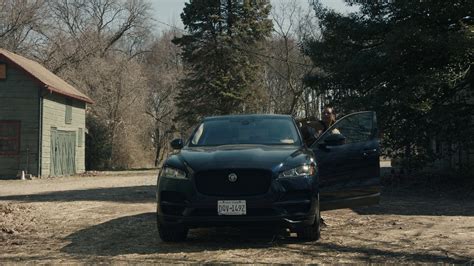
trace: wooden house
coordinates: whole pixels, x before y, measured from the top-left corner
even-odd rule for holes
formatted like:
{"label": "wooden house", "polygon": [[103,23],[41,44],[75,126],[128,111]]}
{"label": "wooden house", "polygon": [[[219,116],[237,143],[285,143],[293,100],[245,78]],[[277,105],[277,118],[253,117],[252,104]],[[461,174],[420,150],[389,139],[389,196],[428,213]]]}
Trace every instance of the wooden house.
{"label": "wooden house", "polygon": [[28,174],[41,177],[70,175],[85,172],[85,119],[86,105],[93,102],[90,98],[76,89],[35,61],[34,61],[0,48],[0,178],[17,176],[23,171]]}

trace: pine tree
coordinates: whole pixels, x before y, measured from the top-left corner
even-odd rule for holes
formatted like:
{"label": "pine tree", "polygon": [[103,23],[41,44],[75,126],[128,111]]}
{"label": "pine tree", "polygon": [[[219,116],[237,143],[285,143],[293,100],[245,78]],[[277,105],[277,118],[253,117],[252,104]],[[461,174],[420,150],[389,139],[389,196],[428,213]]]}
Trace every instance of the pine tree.
{"label": "pine tree", "polygon": [[172,41],[183,48],[182,55],[187,74],[181,85],[181,90],[178,97],[178,120],[184,122],[187,126],[195,124],[203,116],[239,113],[248,111],[250,101],[260,89],[260,67],[253,53],[261,46],[261,42],[271,34],[272,22],[268,17],[271,7],[268,0],[192,0],[186,3],[181,18],[188,33]]}
{"label": "pine tree", "polygon": [[433,160],[433,140],[440,139],[473,147],[474,143],[472,136],[474,129],[470,114],[474,113],[474,108],[468,97],[463,97],[467,89],[472,91],[472,87],[461,86],[474,62],[474,39],[472,34],[474,21],[474,2],[465,0],[441,1],[363,1],[359,4],[360,12],[346,16],[324,8],[315,0],[314,6],[320,22],[321,38],[317,40],[310,40],[305,45],[307,53],[316,65],[323,70],[322,74],[308,77],[308,84],[321,93],[332,96],[332,102],[340,110],[347,112],[367,109],[377,111],[380,128],[384,131],[384,146],[389,155],[410,158],[408,166],[421,166],[424,162]]}

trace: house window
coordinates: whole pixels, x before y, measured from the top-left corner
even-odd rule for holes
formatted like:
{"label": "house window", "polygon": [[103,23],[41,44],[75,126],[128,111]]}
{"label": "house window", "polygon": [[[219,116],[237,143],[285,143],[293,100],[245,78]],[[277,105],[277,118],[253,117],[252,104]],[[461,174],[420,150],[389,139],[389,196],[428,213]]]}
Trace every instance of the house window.
{"label": "house window", "polygon": [[20,150],[20,121],[0,120],[0,155],[18,155]]}
{"label": "house window", "polygon": [[66,106],[65,119],[65,123],[67,124],[71,124],[72,122],[72,100],[68,99],[66,101]]}
{"label": "house window", "polygon": [[82,147],[83,145],[83,134],[84,136],[83,130],[84,129],[80,128],[78,130],[78,147]]}
{"label": "house window", "polygon": [[6,64],[4,64],[0,63],[0,80],[5,80],[6,78]]}

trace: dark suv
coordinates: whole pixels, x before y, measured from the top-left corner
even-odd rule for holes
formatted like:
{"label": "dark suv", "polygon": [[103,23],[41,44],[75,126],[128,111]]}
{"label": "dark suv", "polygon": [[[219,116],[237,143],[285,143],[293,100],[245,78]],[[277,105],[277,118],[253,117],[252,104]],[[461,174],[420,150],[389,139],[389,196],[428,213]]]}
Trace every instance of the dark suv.
{"label": "dark suv", "polygon": [[158,177],[157,196],[157,220],[160,237],[165,241],[180,241],[185,239],[189,228],[211,226],[260,224],[285,227],[297,233],[298,238],[310,240],[318,240],[320,233],[320,211],[333,209],[354,207],[379,203],[379,150],[377,136],[376,118],[374,112],[360,112],[346,116],[339,120],[323,134],[309,148],[303,141],[297,125],[291,116],[281,115],[241,115],[212,117],[204,119],[185,144],[180,138],[171,143],[172,147],[181,151],[167,158]]}

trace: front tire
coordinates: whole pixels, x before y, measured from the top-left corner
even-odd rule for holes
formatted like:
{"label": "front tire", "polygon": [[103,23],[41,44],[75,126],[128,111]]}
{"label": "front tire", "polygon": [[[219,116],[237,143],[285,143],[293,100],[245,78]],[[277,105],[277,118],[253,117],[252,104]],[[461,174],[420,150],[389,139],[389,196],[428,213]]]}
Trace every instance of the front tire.
{"label": "front tire", "polygon": [[302,240],[309,241],[315,241],[319,240],[320,236],[320,226],[321,220],[319,202],[319,196],[318,194],[317,200],[317,204],[315,218],[314,223],[310,225],[301,227],[297,232],[297,237]]}
{"label": "front tire", "polygon": [[158,229],[159,235],[162,241],[167,242],[181,242],[185,240],[186,240],[188,232],[188,228],[187,228],[183,226],[173,225],[174,226],[169,225],[165,225],[160,223],[158,223]]}

